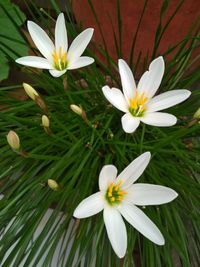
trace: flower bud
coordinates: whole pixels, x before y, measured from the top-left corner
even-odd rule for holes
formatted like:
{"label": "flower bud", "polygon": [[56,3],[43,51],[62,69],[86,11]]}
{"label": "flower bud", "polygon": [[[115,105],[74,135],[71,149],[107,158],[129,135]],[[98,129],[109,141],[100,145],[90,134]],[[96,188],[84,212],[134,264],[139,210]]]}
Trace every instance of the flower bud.
{"label": "flower bud", "polygon": [[35,89],[33,87],[26,83],[23,83],[23,86],[25,91],[30,98],[35,101],[37,99],[35,98],[39,96],[39,95]]}
{"label": "flower bud", "polygon": [[70,107],[73,112],[81,116],[82,116],[83,110],[81,107],[74,104],[71,104]]}
{"label": "flower bud", "polygon": [[198,119],[200,119],[200,109],[199,107],[195,113],[194,112],[193,118]]}
{"label": "flower bud", "polygon": [[57,191],[59,189],[59,185],[58,184],[55,180],[51,179],[48,179],[47,184],[48,182],[48,185],[52,190]]}
{"label": "flower bud", "polygon": [[19,150],[20,148],[20,140],[17,134],[15,133],[17,132],[15,132],[11,130],[11,132],[10,130],[7,136],[7,141],[11,148],[15,150]]}
{"label": "flower bud", "polygon": [[43,115],[42,118],[42,123],[43,127],[48,128],[49,128],[50,123],[49,118],[45,115]]}

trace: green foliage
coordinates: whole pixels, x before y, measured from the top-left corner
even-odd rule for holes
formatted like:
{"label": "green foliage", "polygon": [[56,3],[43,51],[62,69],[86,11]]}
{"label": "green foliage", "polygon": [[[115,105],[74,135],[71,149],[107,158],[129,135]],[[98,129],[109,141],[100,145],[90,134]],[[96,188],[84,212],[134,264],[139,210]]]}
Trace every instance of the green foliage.
{"label": "green foliage", "polygon": [[[42,110],[30,99],[23,101],[15,99],[10,93],[11,90],[22,87],[21,85],[2,87],[0,91],[0,102],[1,112],[0,127],[1,187],[0,192],[6,196],[0,201],[0,228],[3,235],[0,241],[0,259],[2,259],[2,267],[17,267],[23,262],[23,266],[37,266],[41,258],[45,255],[45,262],[42,266],[51,266],[52,259],[57,245],[61,241],[60,257],[56,266],[90,266],[122,266],[126,267],[138,266],[138,260],[142,267],[174,267],[176,259],[185,267],[200,265],[199,256],[200,241],[199,228],[199,174],[200,169],[199,160],[199,138],[200,124],[196,123],[190,126],[193,114],[199,106],[199,98],[200,94],[198,90],[193,91],[191,98],[184,103],[169,110],[179,118],[177,125],[169,128],[160,128],[148,126],[141,127],[133,134],[125,134],[121,127],[120,117],[121,113],[109,105],[101,91],[101,87],[106,84],[105,75],[110,73],[117,84],[119,79],[114,71],[97,59],[98,64],[76,71],[68,72],[64,79],[51,77],[47,71],[38,73],[31,69],[29,73],[35,84],[36,89],[44,99],[49,109],[48,116],[50,120],[51,136],[46,133],[41,125]],[[150,150],[153,156],[151,162],[140,181],[168,186],[177,191],[179,196],[173,203],[156,207],[147,207],[143,210],[158,226],[166,240],[165,246],[161,247],[155,245],[143,237],[127,224],[128,236],[128,249],[125,258],[120,261],[111,249],[105,230],[101,213],[88,219],[76,220],[72,217],[73,211],[81,200],[98,190],[98,176],[103,164],[115,164],[120,172],[131,161],[141,153]],[[200,77],[199,71],[186,75],[187,68],[191,65],[190,57],[199,37],[199,27],[198,22],[195,26],[195,34],[189,33],[181,43],[176,45],[177,51],[173,59],[167,63],[167,69],[161,87],[163,91],[176,88],[186,88],[195,84]],[[20,156],[12,151],[8,145],[5,136],[11,128],[18,133],[24,151],[28,153],[27,157]],[[54,209],[39,235],[34,239],[34,233],[49,207]],[[70,110],[70,104],[80,104],[86,112],[88,118],[87,122]],[[47,184],[47,179],[54,179],[61,186],[58,191],[51,190]],[[76,34],[74,25],[70,24],[69,29],[70,38]],[[161,35],[166,25],[160,24],[157,34]],[[109,64],[114,68],[111,57],[105,52]],[[166,10],[168,1],[163,2],[162,13]],[[6,253],[12,245],[12,252],[5,257]],[[120,13],[118,9],[119,28],[121,26]],[[63,86],[67,76],[67,89]],[[173,52],[171,47],[165,54]],[[41,14],[42,23],[46,22]],[[70,252],[66,259],[66,250]],[[67,21],[74,21],[70,16]],[[93,52],[87,51],[94,58]],[[158,35],[154,40],[160,40]],[[154,49],[155,56],[158,47]],[[139,59],[138,64],[144,64]],[[52,1],[55,9],[56,2]],[[92,8],[92,1],[88,0]],[[120,44],[118,50],[120,54]],[[67,241],[63,241],[65,236]]]}
{"label": "green foliage", "polygon": [[26,18],[24,14],[20,11],[19,7],[12,3],[8,0],[1,0],[0,5],[0,27],[1,31],[0,36],[0,65],[1,69],[0,76],[0,81],[7,78],[9,73],[9,67],[8,60],[12,61],[18,57],[23,55],[27,55],[28,51],[28,46],[24,39],[19,27],[25,22]]}

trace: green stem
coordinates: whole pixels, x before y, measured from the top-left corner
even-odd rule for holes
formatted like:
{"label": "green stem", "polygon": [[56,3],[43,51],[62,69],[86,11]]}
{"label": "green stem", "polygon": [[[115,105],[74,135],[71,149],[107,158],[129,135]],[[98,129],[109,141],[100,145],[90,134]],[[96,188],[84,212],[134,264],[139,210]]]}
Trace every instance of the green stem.
{"label": "green stem", "polygon": [[141,139],[140,144],[140,155],[143,151],[143,144],[145,132],[145,124],[143,124],[142,129]]}

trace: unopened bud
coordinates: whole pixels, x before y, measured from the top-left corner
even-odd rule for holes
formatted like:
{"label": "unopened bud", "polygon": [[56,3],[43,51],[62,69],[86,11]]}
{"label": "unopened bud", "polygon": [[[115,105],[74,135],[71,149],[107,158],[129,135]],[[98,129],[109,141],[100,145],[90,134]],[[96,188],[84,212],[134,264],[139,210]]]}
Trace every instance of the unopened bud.
{"label": "unopened bud", "polygon": [[33,87],[26,83],[23,83],[23,86],[25,91],[30,98],[35,101],[37,99],[35,98],[39,96],[39,95],[35,89]]}
{"label": "unopened bud", "polygon": [[19,150],[20,148],[20,141],[19,136],[15,133],[17,132],[15,132],[11,130],[11,132],[10,130],[7,136],[7,141],[11,148],[15,150]]}
{"label": "unopened bud", "polygon": [[42,118],[42,123],[43,127],[48,128],[49,128],[50,124],[49,118],[45,115],[43,115]]}
{"label": "unopened bud", "polygon": [[59,185],[58,184],[55,180],[51,179],[48,179],[47,184],[48,182],[48,185],[52,190],[57,191],[59,189]]}
{"label": "unopened bud", "polygon": [[81,116],[82,116],[83,110],[81,107],[74,104],[71,104],[70,107],[73,112]]}
{"label": "unopened bud", "polygon": [[198,119],[200,119],[200,109],[199,107],[195,113],[194,112],[193,118]]}

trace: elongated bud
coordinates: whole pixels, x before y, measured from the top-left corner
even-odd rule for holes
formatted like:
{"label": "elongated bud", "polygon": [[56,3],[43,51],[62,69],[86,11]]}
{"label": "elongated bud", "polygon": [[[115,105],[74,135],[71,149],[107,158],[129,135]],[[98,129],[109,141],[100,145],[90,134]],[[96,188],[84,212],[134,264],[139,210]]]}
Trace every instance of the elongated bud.
{"label": "elongated bud", "polygon": [[45,115],[43,115],[42,118],[42,123],[43,127],[48,128],[49,128],[50,124],[49,118]]}
{"label": "elongated bud", "polygon": [[35,98],[39,96],[39,95],[35,89],[33,87],[26,83],[23,83],[23,86],[25,91],[30,98],[35,101],[37,99]]}
{"label": "elongated bud", "polygon": [[58,184],[55,180],[52,179],[48,179],[47,184],[48,182],[48,186],[54,191],[57,191],[59,189],[59,185]]}
{"label": "elongated bud", "polygon": [[23,83],[23,86],[25,91],[30,98],[35,101],[38,106],[46,113],[48,113],[48,108],[46,104],[42,98],[32,86],[26,83]]}
{"label": "elongated bud", "polygon": [[7,136],[7,141],[11,148],[15,150],[19,150],[20,148],[20,141],[19,137],[16,132],[15,132],[11,130],[11,132],[10,130]]}
{"label": "elongated bud", "polygon": [[73,112],[81,116],[82,116],[83,110],[81,107],[74,104],[71,104],[70,107]]}
{"label": "elongated bud", "polygon": [[200,109],[199,107],[195,113],[194,112],[193,118],[198,119],[200,119]]}

